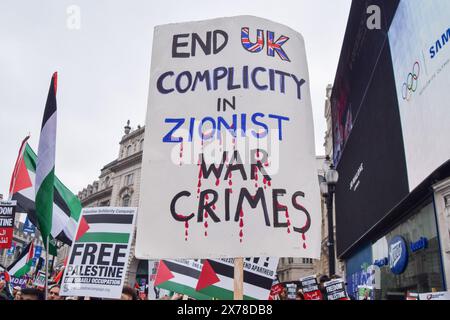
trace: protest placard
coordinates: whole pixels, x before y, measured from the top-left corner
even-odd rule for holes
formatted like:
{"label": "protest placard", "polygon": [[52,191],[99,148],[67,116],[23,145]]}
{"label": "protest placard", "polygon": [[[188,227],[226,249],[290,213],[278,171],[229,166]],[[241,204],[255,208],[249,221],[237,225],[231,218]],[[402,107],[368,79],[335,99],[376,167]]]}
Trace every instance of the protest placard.
{"label": "protest placard", "polygon": [[[217,258],[282,256],[320,258],[321,229],[320,199],[315,154],[312,111],[304,40],[299,33],[283,25],[252,16],[239,16],[202,21],[157,26],[154,32],[149,94],[141,182],[140,212],[137,229],[136,256],[142,259]],[[160,241],[169,234],[173,236],[170,241]]]}
{"label": "protest placard", "polygon": [[0,249],[9,249],[12,244],[14,224],[15,215],[16,207],[16,201],[0,201]]}
{"label": "protest placard", "polygon": [[300,281],[305,301],[306,300],[323,300],[323,297],[318,285],[316,275],[312,275],[306,277],[300,278]]}
{"label": "protest placard", "polygon": [[70,251],[68,263],[65,269],[61,289],[61,296],[83,296],[107,298],[120,298],[128,266],[128,260],[130,252],[130,246],[133,235],[135,219],[137,209],[128,207],[121,208],[117,207],[104,207],[100,208],[86,208],[82,210],[80,221],[77,228],[76,237]]}

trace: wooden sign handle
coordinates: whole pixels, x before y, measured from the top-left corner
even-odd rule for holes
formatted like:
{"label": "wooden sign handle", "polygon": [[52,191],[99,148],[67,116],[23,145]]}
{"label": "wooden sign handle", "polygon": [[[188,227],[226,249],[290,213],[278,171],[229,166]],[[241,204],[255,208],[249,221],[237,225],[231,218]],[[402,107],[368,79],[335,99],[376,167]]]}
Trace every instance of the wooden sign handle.
{"label": "wooden sign handle", "polygon": [[243,259],[242,257],[240,258],[235,258],[234,263],[234,300],[243,300]]}

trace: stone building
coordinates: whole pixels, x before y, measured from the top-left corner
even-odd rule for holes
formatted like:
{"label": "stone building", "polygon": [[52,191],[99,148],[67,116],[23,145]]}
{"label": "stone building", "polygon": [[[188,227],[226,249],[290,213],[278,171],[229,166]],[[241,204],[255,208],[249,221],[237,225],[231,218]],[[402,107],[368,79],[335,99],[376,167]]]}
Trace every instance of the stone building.
{"label": "stone building", "polygon": [[[328,275],[329,271],[328,262],[328,214],[325,200],[321,198],[322,225],[321,260],[314,260],[314,273],[318,275]],[[329,84],[326,88],[326,97],[324,109],[324,116],[326,120],[327,127],[324,139],[324,144],[325,156],[329,156],[333,160],[333,139],[331,105],[331,101],[330,101],[332,90],[332,85]],[[345,266],[343,262],[337,259],[335,260],[336,274],[342,277],[345,275]],[[319,179],[323,179],[325,175],[323,164],[325,157],[317,157],[318,161],[318,167]],[[334,210],[335,206],[333,204],[334,237],[335,243],[337,242],[336,235],[335,213]]]}
{"label": "stone building", "polygon": [[[100,207],[104,206],[125,207],[138,207],[139,203],[140,177],[143,149],[144,134],[145,128],[139,126],[134,131],[130,126],[129,120],[124,128],[124,134],[119,143],[119,153],[117,159],[109,163],[102,168],[98,179],[78,193],[78,196],[81,201],[83,207]],[[129,261],[130,265],[126,279],[129,284],[134,285],[136,278],[143,277],[147,272],[147,261],[141,261],[135,258],[134,253],[135,235],[134,233]]]}

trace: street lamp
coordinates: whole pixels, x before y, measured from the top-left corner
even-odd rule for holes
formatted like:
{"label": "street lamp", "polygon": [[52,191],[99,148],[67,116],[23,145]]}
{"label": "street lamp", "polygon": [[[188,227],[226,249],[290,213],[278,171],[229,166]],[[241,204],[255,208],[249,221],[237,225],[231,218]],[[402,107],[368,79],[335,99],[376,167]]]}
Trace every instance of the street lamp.
{"label": "street lamp", "polygon": [[333,216],[333,196],[335,192],[335,187],[339,177],[338,173],[335,169],[333,164],[329,156],[327,156],[324,163],[325,178],[320,184],[320,188],[322,195],[325,199],[326,203],[328,219],[328,240],[327,244],[328,248],[329,268],[329,275],[330,277],[335,274],[335,256],[334,239]]}

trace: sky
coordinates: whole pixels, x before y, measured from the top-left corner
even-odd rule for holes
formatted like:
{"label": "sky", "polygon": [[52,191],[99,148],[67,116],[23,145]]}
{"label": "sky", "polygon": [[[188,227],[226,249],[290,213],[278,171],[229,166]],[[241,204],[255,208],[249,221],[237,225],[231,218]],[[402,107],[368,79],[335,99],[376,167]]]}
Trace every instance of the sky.
{"label": "sky", "polygon": [[[129,119],[133,128],[145,124],[150,70],[153,28],[157,25],[240,15],[254,15],[286,25],[302,34],[306,45],[314,119],[316,155],[324,155],[323,143],[326,126],[324,117],[325,87],[334,80],[351,2],[347,0],[286,0],[282,2],[259,0],[217,0],[165,1],[139,0],[88,0],[84,1],[46,0],[1,0],[0,5],[0,193],[7,197],[11,175],[21,142],[27,134],[32,134],[29,143],[37,153],[38,142],[43,113],[52,73],[58,70],[58,124],[56,154],[56,175],[76,194],[99,177],[101,167],[118,157],[120,141],[123,135],[123,128]],[[79,12],[79,26],[73,19],[77,14],[70,8],[73,4]]]}

